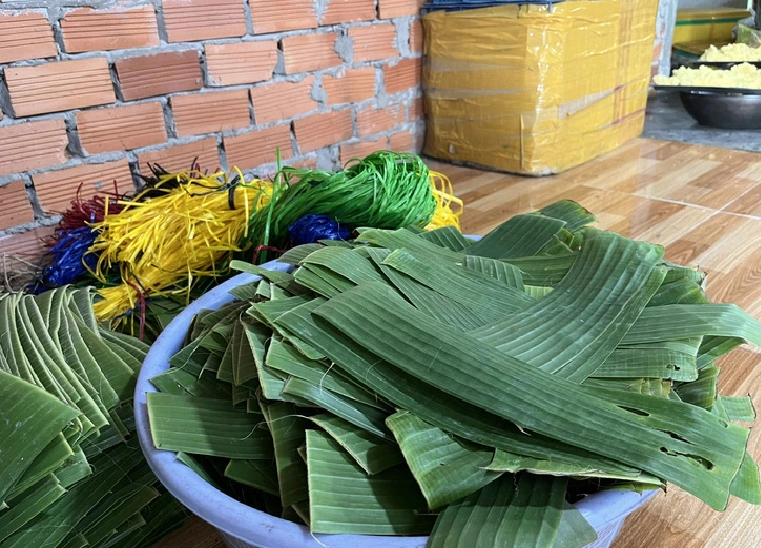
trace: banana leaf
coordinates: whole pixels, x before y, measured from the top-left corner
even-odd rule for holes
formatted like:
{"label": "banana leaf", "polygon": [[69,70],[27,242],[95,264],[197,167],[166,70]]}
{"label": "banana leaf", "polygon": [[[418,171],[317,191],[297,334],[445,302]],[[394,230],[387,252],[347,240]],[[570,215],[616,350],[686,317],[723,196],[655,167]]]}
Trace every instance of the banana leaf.
{"label": "banana leaf", "polygon": [[517,480],[512,476],[505,476],[491,483],[478,492],[446,508],[439,516],[426,548],[485,548],[489,547],[512,548],[546,548],[554,545],[565,507],[566,478],[521,474]]}
{"label": "banana leaf", "polygon": [[404,458],[397,445],[383,440],[339,417],[325,413],[310,417],[311,421],[324,430],[347,451],[368,475],[376,474],[404,462]]}
{"label": "banana leaf", "polygon": [[326,433],[315,430],[306,430],[307,465],[310,491],[309,514],[311,528],[314,533],[333,533],[367,535],[423,535],[429,533],[433,524],[432,516],[424,514],[426,505],[408,469],[403,466],[397,466],[369,477],[346,451]]}
{"label": "banana leaf", "polygon": [[[614,392],[627,401],[626,406],[609,402],[596,395],[601,392],[590,389],[580,391],[575,385],[527,365],[474,338],[432,320],[411,307],[386,286],[378,284],[362,284],[352,291],[340,295],[316,309],[315,313],[361,344],[407,373],[443,391],[513,422],[521,427],[600,454],[642,469],[682,487],[716,509],[725,509],[729,495],[729,485],[742,461],[748,431],[717,420],[707,412],[701,415],[697,407],[655,398],[653,402],[632,399],[636,394]],[[631,412],[630,407],[648,413],[647,417]],[[577,413],[570,415],[561,410],[575,408]],[[550,402],[543,396],[548,392],[554,395]],[[659,423],[665,431],[652,426]]]}

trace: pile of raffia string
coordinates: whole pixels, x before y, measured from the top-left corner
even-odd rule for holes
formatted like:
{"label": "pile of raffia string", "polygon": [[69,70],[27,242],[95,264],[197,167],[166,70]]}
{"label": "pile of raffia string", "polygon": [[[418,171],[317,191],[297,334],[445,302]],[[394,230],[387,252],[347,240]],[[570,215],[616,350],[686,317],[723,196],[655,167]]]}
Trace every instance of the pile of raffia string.
{"label": "pile of raffia string", "polygon": [[[239,258],[260,263],[275,258],[291,246],[323,240],[347,239],[356,227],[398,228],[412,225],[428,230],[449,225],[458,226],[463,203],[453,195],[451,184],[444,175],[430,171],[417,155],[404,153],[377,152],[364,159],[351,161],[344,170],[334,173],[313,170],[281,169],[273,181],[246,180],[239,169],[205,175],[196,167],[187,172],[169,173],[154,165],[154,177],[133,197],[98,197],[98,214],[80,222],[82,241],[65,244],[67,261],[81,252],[78,266],[96,279],[101,299],[94,306],[99,320],[114,322],[129,316],[135,311],[145,312],[145,299],[154,297],[181,296],[188,302],[193,287],[203,280],[228,275],[230,259]],[[82,254],[83,241],[89,245]]]}

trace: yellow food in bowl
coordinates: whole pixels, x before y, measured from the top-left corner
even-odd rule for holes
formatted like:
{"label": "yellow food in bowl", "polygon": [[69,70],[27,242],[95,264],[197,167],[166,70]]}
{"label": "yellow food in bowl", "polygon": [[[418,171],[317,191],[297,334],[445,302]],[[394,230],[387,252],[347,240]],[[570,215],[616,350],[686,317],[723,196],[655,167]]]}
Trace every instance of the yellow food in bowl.
{"label": "yellow food in bowl", "polygon": [[655,77],[654,81],[657,85],[670,86],[704,87],[729,88],[761,89],[761,72],[754,66],[746,63],[733,66],[730,70],[715,70],[705,66],[694,69],[682,67],[673,71],[671,77],[659,75]]}
{"label": "yellow food in bowl", "polygon": [[712,45],[701,55],[700,60],[712,62],[730,62],[734,61],[757,62],[761,61],[761,48],[752,48],[743,43],[732,43],[724,46],[719,49]]}

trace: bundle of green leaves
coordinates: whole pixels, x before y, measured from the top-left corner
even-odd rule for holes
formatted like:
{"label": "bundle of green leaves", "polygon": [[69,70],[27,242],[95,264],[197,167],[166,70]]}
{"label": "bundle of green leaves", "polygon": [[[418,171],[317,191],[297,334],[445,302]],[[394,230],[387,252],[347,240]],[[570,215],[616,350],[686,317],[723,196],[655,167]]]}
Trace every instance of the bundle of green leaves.
{"label": "bundle of green leaves", "polygon": [[134,418],[131,404],[137,373],[149,348],[135,338],[101,329],[95,322],[90,289],[64,287],[38,295],[0,294],[0,548],[87,548],[142,548],[150,545],[181,524],[187,512],[161,487],[145,461],[134,434]]}
{"label": "bundle of green leaves", "polygon": [[647,489],[676,484],[716,509],[725,509],[730,495],[761,503],[758,468],[746,451],[749,430],[732,422],[753,420],[754,413],[748,397],[718,396],[716,359],[746,341],[761,345],[761,325],[734,305],[710,304],[702,289],[699,271],[663,261],[663,248],[585,226],[595,218],[573,202],[560,202],[533,214],[515,216],[476,243],[450,227],[426,233],[414,229],[361,231],[357,241],[311,244],[294,248],[280,259],[295,266],[290,274],[239,263],[234,267],[261,276],[262,280],[235,288],[235,302],[199,313],[169,370],[151,380],[160,392],[147,394],[153,441],[158,448],[174,451],[208,481],[250,505],[309,526],[313,533],[373,535],[430,535],[429,548],[471,548],[475,546],[580,548],[595,540],[595,531],[571,504],[578,496],[606,489]]}

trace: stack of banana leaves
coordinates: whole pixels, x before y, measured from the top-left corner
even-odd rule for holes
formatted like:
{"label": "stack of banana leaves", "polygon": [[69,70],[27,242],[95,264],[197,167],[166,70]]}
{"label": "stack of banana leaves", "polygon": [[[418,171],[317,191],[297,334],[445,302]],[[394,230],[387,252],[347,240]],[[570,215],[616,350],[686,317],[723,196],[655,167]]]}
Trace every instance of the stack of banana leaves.
{"label": "stack of banana leaves", "polygon": [[718,358],[746,341],[761,345],[761,325],[733,304],[711,304],[702,289],[699,271],[663,261],[663,248],[586,226],[595,218],[574,202],[560,202],[533,214],[515,216],[476,243],[451,227],[424,233],[414,229],[361,231],[356,241],[309,244],[292,249],[280,259],[294,266],[290,274],[236,262],[235,268],[261,276],[262,280],[236,287],[234,302],[197,314],[183,349],[172,358],[169,370],[151,380],[159,391],[147,396],[154,445],[174,452],[208,481],[247,504],[309,527],[314,534],[429,535],[429,548],[518,547],[580,548],[594,541],[597,534],[572,504],[580,497],[606,489],[654,489],[673,483],[720,511],[732,496],[761,503],[758,468],[746,451],[749,429],[737,424],[755,418],[749,397],[717,395]]}
{"label": "stack of banana leaves", "polygon": [[0,548],[144,548],[182,524],[186,511],[159,484],[146,463],[134,434],[132,399],[137,373],[149,348],[135,338],[101,329],[95,322],[91,290],[64,287],[38,295],[0,294]]}

